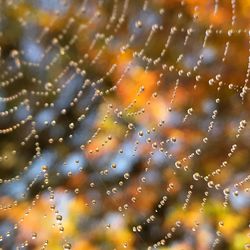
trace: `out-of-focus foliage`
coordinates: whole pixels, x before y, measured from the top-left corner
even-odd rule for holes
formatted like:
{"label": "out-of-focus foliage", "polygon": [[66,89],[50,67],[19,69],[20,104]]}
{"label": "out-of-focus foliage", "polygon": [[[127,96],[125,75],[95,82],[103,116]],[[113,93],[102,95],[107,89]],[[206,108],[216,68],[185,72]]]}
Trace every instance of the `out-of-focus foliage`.
{"label": "out-of-focus foliage", "polygon": [[250,0],[244,0],[75,0],[0,0],[0,174],[0,248],[5,249],[56,249],[92,250],[125,249],[134,250],[158,248],[164,250],[231,250],[250,249],[249,170],[250,159],[249,100],[250,53]]}

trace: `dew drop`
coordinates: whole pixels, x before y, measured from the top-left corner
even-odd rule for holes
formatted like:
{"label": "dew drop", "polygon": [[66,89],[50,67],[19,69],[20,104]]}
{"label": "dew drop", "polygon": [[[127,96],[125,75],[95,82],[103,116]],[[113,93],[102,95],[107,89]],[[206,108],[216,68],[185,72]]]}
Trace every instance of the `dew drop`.
{"label": "dew drop", "polygon": [[198,181],[200,177],[200,174],[196,172],[196,173],[193,174],[193,179],[196,181]]}

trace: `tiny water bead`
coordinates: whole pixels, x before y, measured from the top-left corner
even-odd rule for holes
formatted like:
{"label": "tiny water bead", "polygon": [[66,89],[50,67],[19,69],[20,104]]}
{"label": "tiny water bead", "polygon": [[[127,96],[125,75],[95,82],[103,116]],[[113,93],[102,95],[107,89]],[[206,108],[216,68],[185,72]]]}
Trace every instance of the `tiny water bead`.
{"label": "tiny water bead", "polygon": [[200,178],[200,174],[198,173],[194,173],[193,175],[193,179],[196,181],[198,181]]}
{"label": "tiny water bead", "polygon": [[62,220],[62,216],[61,215],[57,215],[56,218],[56,220],[61,221]]}
{"label": "tiny water bead", "polygon": [[33,240],[37,238],[37,233],[32,233],[32,238]]}
{"label": "tiny water bead", "polygon": [[51,82],[47,82],[45,85],[45,89],[48,91],[51,91],[53,87],[53,84]]}
{"label": "tiny water bead", "polygon": [[70,123],[69,126],[70,129],[74,129],[74,123]]}
{"label": "tiny water bead", "polygon": [[140,232],[142,231],[142,226],[140,225],[139,224],[136,228],[137,231]]}
{"label": "tiny water bead", "polygon": [[144,135],[143,132],[144,131],[141,131],[137,134],[141,137]]}
{"label": "tiny water bead", "polygon": [[129,179],[130,176],[129,173],[125,173],[124,176],[125,179]]}
{"label": "tiny water bead", "polygon": [[213,181],[209,181],[207,184],[209,188],[213,188],[214,186],[214,182]]}
{"label": "tiny water bead", "polygon": [[63,249],[65,250],[68,250],[72,248],[70,243],[66,243],[63,245]]}
{"label": "tiny water bead", "polygon": [[137,28],[141,28],[142,26],[142,21],[138,20],[138,22],[137,20],[135,25]]}
{"label": "tiny water bead", "polygon": [[130,123],[128,125],[128,129],[130,130],[134,129],[134,124]]}
{"label": "tiny water bead", "polygon": [[176,161],[175,164],[176,169],[177,168],[181,168],[182,167],[182,163],[180,161]]}

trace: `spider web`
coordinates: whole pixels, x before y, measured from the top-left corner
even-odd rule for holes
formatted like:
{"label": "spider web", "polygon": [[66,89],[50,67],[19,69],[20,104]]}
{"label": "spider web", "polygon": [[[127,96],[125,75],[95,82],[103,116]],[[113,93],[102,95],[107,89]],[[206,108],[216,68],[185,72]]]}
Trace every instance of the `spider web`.
{"label": "spider web", "polygon": [[[58,244],[64,249],[150,249],[170,247],[166,249],[249,249],[249,162],[249,136],[248,124],[250,103],[248,99],[250,66],[250,32],[247,26],[250,17],[240,15],[241,1],[147,1],[117,0],[73,1],[53,0],[25,1],[2,1],[0,18],[1,80],[0,85],[1,147],[0,151],[1,171],[0,189],[1,195],[1,249],[55,249],[52,244]],[[226,217],[229,212],[235,220],[236,228],[245,236],[235,248],[226,228],[232,226]],[[82,240],[87,245],[79,245]]]}

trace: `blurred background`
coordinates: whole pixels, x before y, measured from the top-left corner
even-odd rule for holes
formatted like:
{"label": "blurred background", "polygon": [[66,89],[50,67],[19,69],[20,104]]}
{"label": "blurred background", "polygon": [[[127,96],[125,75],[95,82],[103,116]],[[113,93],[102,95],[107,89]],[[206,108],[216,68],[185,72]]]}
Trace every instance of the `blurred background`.
{"label": "blurred background", "polygon": [[250,46],[250,0],[244,0],[135,0],[0,0],[0,236],[0,249],[47,249],[102,250],[117,249],[226,250],[250,249],[249,169],[250,159],[249,102]]}

